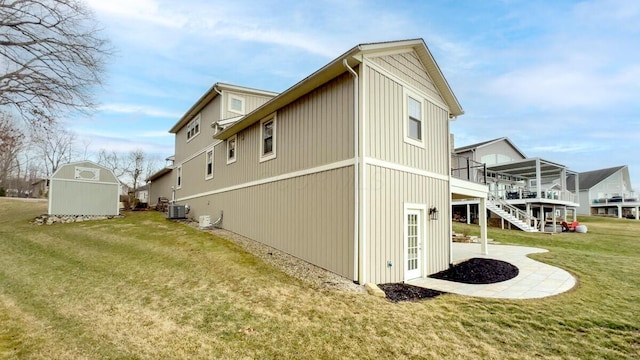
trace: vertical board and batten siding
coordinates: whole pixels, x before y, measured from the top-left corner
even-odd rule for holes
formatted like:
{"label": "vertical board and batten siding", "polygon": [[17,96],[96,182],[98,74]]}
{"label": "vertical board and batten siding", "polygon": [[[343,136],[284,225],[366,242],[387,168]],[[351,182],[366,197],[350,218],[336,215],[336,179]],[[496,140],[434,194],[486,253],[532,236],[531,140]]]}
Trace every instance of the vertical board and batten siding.
{"label": "vertical board and batten siding", "polygon": [[[437,174],[440,178],[421,175],[368,164],[365,169],[366,188],[365,193],[365,229],[366,233],[365,268],[367,281],[379,283],[405,281],[404,226],[405,204],[420,204],[427,208],[434,206],[439,209],[439,221],[429,221],[428,211],[423,213],[424,233],[421,258],[422,277],[448,268],[450,259],[450,233],[449,222],[450,214],[449,165],[449,112],[431,101],[424,93],[441,100],[430,79],[413,53],[371,59],[384,68],[385,72],[369,66],[365,67],[364,81],[365,103],[365,156],[383,161]],[[423,94],[424,114],[424,148],[404,142],[404,87],[418,94]],[[387,266],[388,261],[394,263],[392,267]],[[387,76],[387,71],[395,76]]]}
{"label": "vertical board and batten siding", "polygon": [[[354,158],[353,79],[347,74],[330,81],[306,95],[277,111],[276,130],[276,158],[260,163],[260,123],[255,124],[237,134],[236,162],[227,165],[225,141],[214,147],[214,178],[204,181],[205,161],[204,153],[183,164],[183,187],[176,195],[180,203],[188,203],[191,208],[190,216],[210,215],[213,221],[224,211],[223,228],[276,248],[343,276],[352,278],[354,265],[354,167],[349,165],[334,169],[207,195],[206,192],[214,191],[346,160]],[[201,195],[180,201],[181,196],[197,195],[200,190]]]}
{"label": "vertical board and batten siding", "polygon": [[[353,81],[347,76],[341,76],[277,111],[276,130],[276,159],[260,162],[260,123],[256,123],[238,134],[236,151],[237,159],[235,163],[227,164],[226,157],[226,141],[216,145],[214,152],[214,178],[208,182],[207,189],[209,191],[329,164],[353,158]],[[204,178],[204,157],[197,161],[200,173],[196,176]]]}
{"label": "vertical board and batten siding", "polygon": [[[216,121],[240,116],[239,114],[227,111],[228,101],[230,92],[225,91],[223,97],[218,96],[203,108],[200,114],[201,115],[200,134],[195,137],[188,142],[186,140],[186,126],[181,129],[177,135],[176,146],[176,165],[182,165],[182,184],[181,188],[176,190],[176,195],[178,198],[204,192],[210,190],[214,182],[210,179],[205,181],[205,168],[206,156],[205,151],[220,141],[213,138],[214,130],[210,125]],[[232,94],[245,99],[245,112],[251,112],[269,100],[271,97],[232,92]],[[215,149],[222,154],[226,152],[226,147],[224,143]],[[220,106],[224,106],[224,115],[222,119],[220,117]],[[226,157],[223,163],[216,164],[214,158],[214,174],[216,167],[226,163]],[[174,171],[173,183],[175,184],[176,180]]]}
{"label": "vertical board and batten siding", "polygon": [[223,210],[223,228],[278,249],[323,268],[349,278],[353,278],[354,254],[353,242],[354,220],[353,183],[347,180],[353,178],[353,167],[344,167],[338,169],[235,190],[189,200],[190,206],[201,214],[209,214],[213,220],[217,219]]}
{"label": "vertical board and batten siding", "polygon": [[[49,214],[54,215],[118,215],[119,211],[119,181],[111,171],[101,166],[91,162],[79,162],[61,166],[52,176],[50,180],[50,185]],[[99,175],[97,180],[89,180],[75,179],[75,171],[76,167],[90,168],[99,170]]]}
{"label": "vertical board and batten siding", "polygon": [[414,51],[404,53],[370,58],[370,60],[409,84],[413,87],[420,90],[441,101],[444,102],[432,79],[426,72],[423,65]]}
{"label": "vertical board and batten siding", "polygon": [[224,102],[223,114],[222,119],[227,119],[237,117],[242,115],[228,110],[229,106],[230,96],[228,95],[233,95],[240,98],[244,99],[245,109],[245,114],[247,114],[259,107],[271,99],[272,97],[268,96],[252,94],[248,94],[240,92],[236,92],[225,90],[223,92],[225,101]]}
{"label": "vertical board and batten siding", "polygon": [[216,121],[220,120],[220,98],[218,95],[202,109],[200,113],[200,133],[187,142],[186,134],[188,125],[191,120],[184,125],[176,134],[175,145],[175,164],[179,165],[186,159],[199,152],[213,142],[212,137],[215,131],[211,128],[211,124]]}
{"label": "vertical board and batten siding", "polygon": [[404,128],[403,107],[404,101],[403,86],[373,68],[367,67],[366,110],[367,121],[366,128],[366,156],[443,175],[449,175],[449,124],[448,111],[431,103],[428,99],[424,99],[424,148],[409,144],[404,141]]}
{"label": "vertical board and batten siding", "polygon": [[[448,236],[450,212],[449,186],[448,181],[426,177],[376,166],[368,165],[366,169],[367,185],[366,226],[367,246],[365,250],[367,277],[370,281],[379,283],[404,281],[404,204],[423,204],[428,208],[434,205],[439,211],[439,220],[430,220],[427,212],[422,214],[425,226],[422,248],[423,254],[421,268],[424,276],[447,269],[449,265],[450,240]],[[394,267],[387,267],[387,261],[393,261]]]}

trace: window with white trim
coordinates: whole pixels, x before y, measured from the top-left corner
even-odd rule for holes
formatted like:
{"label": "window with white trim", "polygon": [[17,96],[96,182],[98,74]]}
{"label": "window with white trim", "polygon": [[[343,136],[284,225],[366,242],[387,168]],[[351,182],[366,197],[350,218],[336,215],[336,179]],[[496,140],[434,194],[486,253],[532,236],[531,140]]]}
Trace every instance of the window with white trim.
{"label": "window with white trim", "polygon": [[182,184],[182,167],[181,165],[177,167],[176,187],[177,189],[181,188]]}
{"label": "window with white trim", "polygon": [[211,149],[205,152],[205,179],[207,180],[213,178],[214,163],[213,161],[214,155],[214,151],[215,150]]}
{"label": "window with white trim", "polygon": [[234,95],[229,94],[229,98],[228,105],[228,111],[242,115],[246,114],[245,113],[245,99],[241,97]]}
{"label": "window with white trim", "polygon": [[276,157],[276,147],[277,143],[276,130],[276,116],[275,114],[262,120],[260,124],[261,128],[260,133],[260,162],[270,160]]}
{"label": "window with white trim", "polygon": [[422,147],[424,147],[424,104],[422,98],[416,94],[405,89],[404,94],[403,118],[404,126],[404,141],[410,144]]}
{"label": "window with white trim", "polygon": [[189,141],[200,133],[200,115],[198,114],[187,126],[187,141]]}
{"label": "window with white trim", "polygon": [[231,137],[227,139],[227,164],[229,164],[235,162],[237,158],[237,134],[236,134]]}

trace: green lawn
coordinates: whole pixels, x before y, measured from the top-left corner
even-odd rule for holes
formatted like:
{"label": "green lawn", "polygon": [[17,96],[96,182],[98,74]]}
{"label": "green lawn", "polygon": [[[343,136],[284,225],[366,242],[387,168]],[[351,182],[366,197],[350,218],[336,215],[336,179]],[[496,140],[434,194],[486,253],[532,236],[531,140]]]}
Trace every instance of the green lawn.
{"label": "green lawn", "polygon": [[[0,198],[0,358],[71,359],[122,358],[286,358],[355,358],[479,358],[509,359],[513,358],[602,359],[640,358],[640,221],[591,218],[578,219],[589,227],[589,233],[548,235],[490,229],[489,236],[499,242],[544,247],[551,251],[534,258],[567,269],[579,278],[578,288],[552,298],[532,300],[497,300],[466,297],[450,294],[414,303],[394,303],[367,295],[316,288],[291,278],[250,255],[232,243],[178,223],[169,222],[156,212],[129,213],[122,219],[37,227],[28,221],[46,210],[46,203],[26,203]],[[462,231],[467,225],[454,224],[457,231]],[[467,230],[477,234],[476,226]]]}

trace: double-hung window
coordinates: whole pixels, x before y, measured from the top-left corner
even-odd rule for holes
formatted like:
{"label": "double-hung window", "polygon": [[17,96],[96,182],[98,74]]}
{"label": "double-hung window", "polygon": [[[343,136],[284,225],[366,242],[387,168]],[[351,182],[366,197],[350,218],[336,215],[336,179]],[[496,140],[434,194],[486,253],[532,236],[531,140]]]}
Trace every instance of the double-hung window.
{"label": "double-hung window", "polygon": [[213,164],[214,153],[214,149],[210,149],[206,151],[205,156],[205,179],[207,180],[213,178],[214,162]]}
{"label": "double-hung window", "polygon": [[403,119],[404,125],[404,139],[407,143],[418,146],[424,147],[424,106],[422,97],[405,89],[404,94],[404,114]]}
{"label": "double-hung window", "polygon": [[277,137],[276,130],[277,120],[275,114],[268,117],[261,121],[260,126],[261,126],[260,133],[260,162],[270,160],[276,157],[276,151]]}
{"label": "double-hung window", "polygon": [[233,135],[233,136],[227,139],[227,164],[229,164],[235,162],[237,158],[237,135]]}

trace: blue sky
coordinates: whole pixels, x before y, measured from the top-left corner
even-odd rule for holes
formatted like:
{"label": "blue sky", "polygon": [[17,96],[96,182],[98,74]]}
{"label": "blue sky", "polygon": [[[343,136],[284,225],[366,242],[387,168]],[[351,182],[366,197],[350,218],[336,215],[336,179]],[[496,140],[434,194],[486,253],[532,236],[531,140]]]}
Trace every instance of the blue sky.
{"label": "blue sky", "polygon": [[97,94],[102,107],[92,117],[69,122],[79,139],[95,152],[102,148],[127,151],[140,147],[148,153],[163,158],[173,154],[174,139],[167,131],[198,98],[217,81],[281,92],[359,43],[418,38],[425,40],[466,112],[452,124],[456,147],[504,136],[509,137],[528,157],[539,157],[566,165],[573,171],[585,171],[628,164],[635,190],[640,193],[640,158],[637,145],[640,140],[640,0],[545,1],[515,0],[491,1],[367,1],[331,0],[327,1],[87,0],[117,53],[108,65],[106,85]]}

